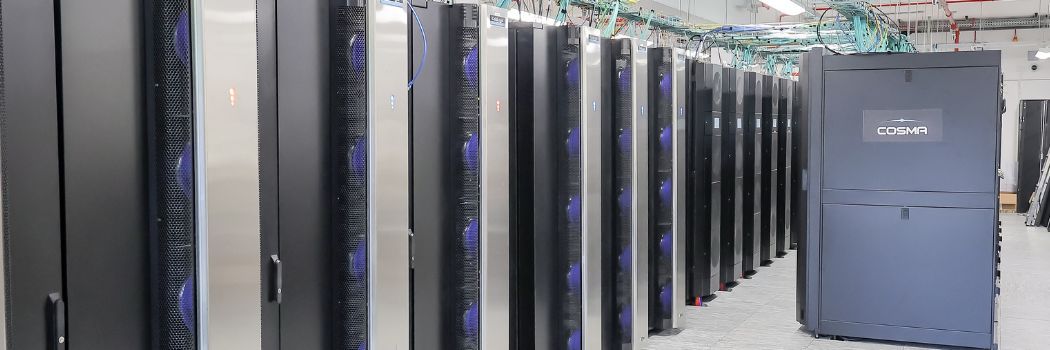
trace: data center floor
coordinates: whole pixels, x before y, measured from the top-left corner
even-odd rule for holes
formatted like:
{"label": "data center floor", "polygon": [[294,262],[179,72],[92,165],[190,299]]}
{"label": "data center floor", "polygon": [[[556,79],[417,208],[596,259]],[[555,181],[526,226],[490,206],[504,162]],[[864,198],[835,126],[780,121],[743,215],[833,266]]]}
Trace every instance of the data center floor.
{"label": "data center floor", "polygon": [[[684,319],[684,327],[677,335],[656,335],[651,338],[648,348],[653,350],[752,349],[946,349],[941,347],[853,339],[848,341],[814,339],[812,335],[803,331],[795,320],[795,300],[796,254],[792,251],[787,257],[775,260],[771,266],[760,268],[757,274],[748,280],[744,280],[731,292],[719,292],[716,298],[704,307],[688,307]],[[1050,233],[1044,227],[1030,228],[1024,226],[1024,217],[1017,214],[1002,214],[1004,237],[1002,252],[1002,293],[1000,298],[999,319],[1000,323],[999,344],[1001,350],[1030,349],[1045,349],[1050,347]]]}

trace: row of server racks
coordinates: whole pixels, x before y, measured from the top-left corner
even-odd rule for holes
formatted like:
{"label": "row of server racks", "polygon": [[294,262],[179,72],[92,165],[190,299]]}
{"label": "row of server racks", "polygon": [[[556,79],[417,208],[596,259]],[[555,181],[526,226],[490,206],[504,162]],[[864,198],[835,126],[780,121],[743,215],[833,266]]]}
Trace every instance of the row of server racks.
{"label": "row of server racks", "polygon": [[686,303],[696,303],[789,248],[786,226],[790,178],[789,139],[778,125],[790,125],[792,83],[695,61],[683,51],[626,37],[606,38],[593,28],[550,24],[479,3],[396,0],[156,0],[41,1],[5,0],[0,4],[0,138],[2,222],[0,349],[640,349],[650,334],[680,327]]}
{"label": "row of server racks", "polygon": [[259,110],[255,21],[222,19],[201,14],[254,12],[256,4],[243,1],[136,0],[64,1],[3,0],[0,4],[0,197],[3,207],[0,244],[2,280],[0,287],[0,349],[128,349],[257,348],[261,345],[260,228]]}
{"label": "row of server racks", "polygon": [[685,105],[677,83],[683,81],[684,65],[671,48],[647,48],[632,38],[602,38],[596,29],[521,21],[510,25],[513,144],[514,220],[514,272],[515,347],[525,349],[633,349],[642,347],[649,334],[679,327],[685,305],[684,272],[684,193],[672,184],[684,181],[684,162],[677,161],[684,150],[684,118],[675,110]]}
{"label": "row of server racks", "polygon": [[794,249],[797,238],[790,226],[796,205],[799,176],[791,166],[797,154],[792,138],[793,116],[799,105],[795,99],[797,88],[795,81],[687,59],[686,108],[686,146],[685,159],[687,173],[685,209],[687,213],[685,238],[687,266],[686,286],[688,303],[699,306],[712,298],[717,290],[729,291],[743,278],[748,278],[757,272],[758,267],[770,264],[777,257],[784,257],[790,249]]}

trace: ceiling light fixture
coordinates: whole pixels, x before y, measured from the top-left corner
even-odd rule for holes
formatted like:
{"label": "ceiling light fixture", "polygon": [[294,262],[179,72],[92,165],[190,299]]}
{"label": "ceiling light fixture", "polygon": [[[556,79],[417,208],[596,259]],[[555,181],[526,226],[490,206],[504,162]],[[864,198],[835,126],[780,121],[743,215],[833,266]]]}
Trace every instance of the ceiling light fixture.
{"label": "ceiling light fixture", "polygon": [[802,6],[795,2],[791,0],[759,0],[763,3],[779,11],[788,16],[793,16],[801,14],[806,12]]}
{"label": "ceiling light fixture", "polygon": [[1041,49],[1035,53],[1035,57],[1041,60],[1043,60],[1050,59],[1050,47],[1046,47]]}

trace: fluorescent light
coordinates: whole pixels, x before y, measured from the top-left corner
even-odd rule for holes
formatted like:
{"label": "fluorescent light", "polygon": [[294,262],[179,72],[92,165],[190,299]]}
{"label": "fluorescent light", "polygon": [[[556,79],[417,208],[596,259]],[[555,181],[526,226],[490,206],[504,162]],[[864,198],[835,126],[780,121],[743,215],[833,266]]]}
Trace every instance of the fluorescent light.
{"label": "fluorescent light", "polygon": [[1050,59],[1050,47],[1046,47],[1048,48],[1043,48],[1036,52],[1035,57],[1041,60],[1043,60]]}
{"label": "fluorescent light", "polygon": [[791,16],[798,15],[805,12],[805,9],[800,5],[791,0],[759,0],[763,3],[783,13],[783,14]]}

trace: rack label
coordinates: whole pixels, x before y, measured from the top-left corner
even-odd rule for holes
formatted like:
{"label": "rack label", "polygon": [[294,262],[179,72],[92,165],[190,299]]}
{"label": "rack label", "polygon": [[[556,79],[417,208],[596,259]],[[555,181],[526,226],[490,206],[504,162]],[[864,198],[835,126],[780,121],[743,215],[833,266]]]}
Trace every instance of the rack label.
{"label": "rack label", "polygon": [[864,110],[862,116],[862,132],[863,142],[938,142],[943,140],[943,109],[915,109],[913,110]]}
{"label": "rack label", "polygon": [[506,27],[506,18],[501,16],[495,15],[490,15],[489,20],[490,18],[490,25],[494,27]]}

